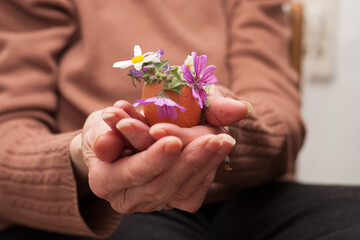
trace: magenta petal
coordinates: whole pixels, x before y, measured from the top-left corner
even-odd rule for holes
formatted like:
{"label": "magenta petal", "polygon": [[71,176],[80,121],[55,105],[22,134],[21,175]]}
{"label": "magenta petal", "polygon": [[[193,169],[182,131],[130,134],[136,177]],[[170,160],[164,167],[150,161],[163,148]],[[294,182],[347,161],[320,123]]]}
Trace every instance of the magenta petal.
{"label": "magenta petal", "polygon": [[180,109],[181,112],[185,112],[186,110],[186,108],[179,105],[176,106]]}
{"label": "magenta petal", "polygon": [[199,88],[198,91],[198,95],[199,93],[200,100],[202,104],[201,103],[200,107],[203,108],[204,104],[205,106],[207,95],[206,91],[202,88]]}
{"label": "magenta petal", "polygon": [[193,86],[192,91],[193,98],[198,99],[199,97],[199,96],[196,90],[196,87],[194,87]]}
{"label": "magenta petal", "polygon": [[202,110],[204,106],[203,102],[200,97],[197,99],[199,105]]}
{"label": "magenta petal", "polygon": [[174,107],[170,107],[170,106],[165,105],[161,107],[158,107],[158,113],[161,118],[164,118],[168,116],[169,117],[173,120],[176,120],[178,115],[176,109]]}
{"label": "magenta petal", "polygon": [[217,68],[213,65],[209,65],[205,70],[202,76],[201,77],[200,83],[202,86],[206,86],[211,84],[215,84],[218,80],[214,74],[213,75],[213,71]]}
{"label": "magenta petal", "polygon": [[167,116],[166,108],[163,106],[157,106],[158,115],[162,118],[166,118]]}
{"label": "magenta petal", "polygon": [[173,107],[167,107],[168,112],[168,116],[173,120],[176,120],[178,116],[176,109]]}
{"label": "magenta petal", "polygon": [[194,82],[194,77],[190,70],[186,65],[182,65],[183,76],[186,81],[189,85],[192,85]]}
{"label": "magenta petal", "polygon": [[195,76],[196,78],[200,76],[203,72],[204,68],[205,69],[207,62],[207,56],[205,55],[200,55],[202,56],[197,56],[194,58],[194,62]]}
{"label": "magenta petal", "polygon": [[178,107],[183,113],[187,109],[179,105],[175,102],[168,98],[163,97],[159,97],[156,101],[155,104],[157,105],[157,109],[158,113],[161,118],[164,118],[168,116],[172,119],[174,120],[176,119],[178,115],[176,110],[175,107]]}
{"label": "magenta petal", "polygon": [[157,110],[160,117],[162,118],[166,118],[168,115],[168,107],[165,105],[161,106],[157,106]]}
{"label": "magenta petal", "polygon": [[134,101],[137,102],[132,105],[135,107],[136,107],[140,105],[144,105],[151,104],[157,101],[159,99],[156,97],[151,97],[153,98],[145,99],[139,99]]}
{"label": "magenta petal", "polygon": [[203,108],[203,103],[201,97],[198,92],[198,90],[202,89],[203,88],[199,88],[193,87],[192,92],[193,98],[194,96],[195,100],[196,98],[201,108]]}
{"label": "magenta petal", "polygon": [[170,117],[172,120],[176,120],[177,119],[177,115],[178,115],[176,110],[175,107],[171,106],[164,105],[162,106],[158,106],[157,109],[159,116],[162,118]]}

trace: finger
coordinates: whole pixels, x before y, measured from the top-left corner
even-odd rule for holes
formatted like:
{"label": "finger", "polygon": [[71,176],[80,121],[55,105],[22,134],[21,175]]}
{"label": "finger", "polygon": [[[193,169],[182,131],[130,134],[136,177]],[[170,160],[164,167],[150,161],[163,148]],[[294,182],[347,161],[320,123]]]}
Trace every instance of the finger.
{"label": "finger", "polygon": [[131,117],[139,120],[145,123],[146,123],[145,117],[134,108],[133,105],[128,102],[123,100],[118,100],[113,106],[116,108],[122,109]]}
{"label": "finger", "polygon": [[92,148],[97,158],[102,161],[110,162],[115,160],[119,158],[123,152],[124,148],[124,140],[118,135],[112,131],[109,131],[104,134],[100,135],[99,136],[95,138]]}
{"label": "finger", "polygon": [[226,126],[231,125],[241,120],[252,112],[252,108],[251,104],[245,101],[240,101],[229,98],[218,96],[208,96],[210,107],[205,109],[206,121],[211,124],[215,126]]}
{"label": "finger", "polygon": [[[190,143],[184,148],[179,157],[167,171],[153,179],[153,180],[141,188],[138,188],[137,194],[144,196],[147,200],[151,199],[156,200],[164,200],[166,201],[173,200],[179,189],[186,180],[191,176],[195,174],[206,165],[209,158],[221,148],[222,144],[222,139],[214,135],[206,135],[197,139]],[[147,193],[146,197],[143,193]]]}
{"label": "finger", "polygon": [[140,150],[144,150],[148,148],[154,143],[155,139],[150,135],[149,131],[150,127],[146,124],[136,119],[130,118],[126,118],[119,121],[116,126],[117,129],[126,139],[135,149]]}
{"label": "finger", "polygon": [[202,204],[210,187],[213,182],[215,177],[216,172],[215,170],[211,172],[203,179],[203,180],[194,193],[189,198],[172,201],[168,203],[168,207],[170,207],[180,209],[185,211],[192,212],[192,213],[198,211]]}
{"label": "finger", "polygon": [[156,176],[168,169],[170,167],[174,160],[178,158],[183,145],[180,139],[175,137],[165,137],[156,142],[147,150],[118,160],[110,163],[106,163],[104,162],[96,164],[91,164],[89,167],[89,184],[94,193],[100,197],[106,198],[122,189],[129,188],[129,192],[132,187],[142,185],[148,182]]}
{"label": "finger", "polygon": [[221,132],[221,130],[217,128],[210,126],[203,125],[195,126],[191,128],[182,128],[177,126],[177,125],[166,123],[161,123],[153,125],[150,129],[149,132],[153,138],[158,140],[159,139],[166,136],[176,136],[180,138],[184,144],[185,146],[190,142],[199,137],[208,134],[216,134]]}
{"label": "finger", "polygon": [[210,173],[216,171],[219,166],[223,161],[225,157],[229,154],[236,142],[233,138],[226,134],[221,134],[217,136],[222,140],[222,144],[221,148],[209,157],[205,165],[194,174],[192,175],[186,180],[184,182],[179,189],[178,192],[179,199],[185,199],[194,194],[198,189],[198,187]]}
{"label": "finger", "polygon": [[96,111],[89,115],[84,125],[82,133],[82,150],[84,158],[86,162],[91,159],[97,159],[97,153],[101,160],[111,161],[112,156],[118,155],[118,151],[122,151],[122,140],[116,136],[107,132],[111,132],[110,127],[102,120],[100,116],[103,111]]}
{"label": "finger", "polygon": [[[225,155],[230,151],[233,144],[232,140],[230,140],[230,144],[227,139],[223,145],[221,140],[224,138],[231,138],[227,135],[223,134],[220,136],[216,136],[210,135],[203,137],[203,141],[206,147],[214,150],[214,152],[206,150],[201,154],[196,154],[199,159],[203,158],[210,162],[203,161],[207,166],[199,166],[191,171],[184,171],[181,167],[181,161],[175,162],[167,172],[156,177],[150,182],[142,186],[140,186],[127,190],[131,193],[132,199],[142,199],[142,203],[132,201],[132,204],[127,208],[133,211],[142,211],[140,212],[154,211],[165,208],[167,203],[170,201],[174,201],[177,208],[189,211],[195,211],[200,207],[202,202],[205,197],[207,190],[213,181],[217,166],[219,165]],[[217,151],[221,153],[215,160],[214,153],[219,146],[223,146],[223,148]],[[179,171],[175,173],[171,169]],[[197,172],[200,172],[200,176],[197,176]],[[201,140],[197,140],[200,144]],[[204,146],[200,146],[198,147],[203,148]],[[215,161],[210,158],[212,157]]]}
{"label": "finger", "polygon": [[109,107],[104,109],[101,115],[102,118],[107,124],[114,132],[118,132],[116,125],[120,120],[126,118],[130,118],[130,115],[123,109],[118,108],[114,107]]}
{"label": "finger", "polygon": [[103,110],[102,115],[103,120],[108,124],[113,131],[117,132],[116,125],[119,120],[126,118],[134,118],[145,123],[146,123],[146,121],[144,117],[141,113],[137,112],[135,108],[128,102],[123,100],[118,100],[112,107],[108,107]]}

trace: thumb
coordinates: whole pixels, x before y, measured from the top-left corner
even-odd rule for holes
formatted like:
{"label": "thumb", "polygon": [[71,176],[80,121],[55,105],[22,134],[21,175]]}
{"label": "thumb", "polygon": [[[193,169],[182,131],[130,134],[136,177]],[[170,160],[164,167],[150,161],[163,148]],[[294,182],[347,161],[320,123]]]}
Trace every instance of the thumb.
{"label": "thumb", "polygon": [[205,109],[205,114],[207,122],[215,126],[226,126],[231,125],[241,120],[251,113],[252,109],[253,109],[252,105],[248,102],[244,101],[240,101],[220,96],[208,96],[209,103],[209,107]]}
{"label": "thumb", "polygon": [[110,162],[115,160],[119,158],[123,152],[124,148],[124,142],[122,138],[117,134],[114,132],[110,130],[110,131],[96,137],[93,144],[93,150],[96,156],[99,160]]}
{"label": "thumb", "polygon": [[120,156],[124,149],[124,140],[107,125],[101,116],[102,110],[91,113],[84,124],[82,135],[83,137],[83,143],[82,145],[84,160],[91,159],[95,157],[100,160],[109,162],[116,160]]}

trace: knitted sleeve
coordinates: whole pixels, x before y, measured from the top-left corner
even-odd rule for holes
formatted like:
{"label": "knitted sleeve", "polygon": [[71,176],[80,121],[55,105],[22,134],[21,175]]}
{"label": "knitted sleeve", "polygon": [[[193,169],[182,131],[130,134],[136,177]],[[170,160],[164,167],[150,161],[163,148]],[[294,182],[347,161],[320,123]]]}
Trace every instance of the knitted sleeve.
{"label": "knitted sleeve", "polygon": [[228,62],[231,72],[231,83],[227,86],[220,89],[225,96],[248,101],[253,105],[253,111],[247,118],[230,127],[230,133],[238,141],[230,155],[233,172],[219,173],[218,181],[234,187],[245,188],[255,186],[276,179],[294,171],[294,163],[297,154],[303,142],[305,132],[303,122],[300,113],[300,97],[298,89],[298,77],[288,62],[288,41],[290,37],[290,33],[287,23],[287,19],[281,8],[285,0],[244,0],[240,1],[229,1],[227,6],[228,12],[228,29],[229,35]]}
{"label": "knitted sleeve", "polygon": [[0,18],[0,226],[17,224],[45,230],[71,234],[104,237],[110,235],[120,221],[120,216],[113,211],[108,203],[91,195],[80,202],[77,196],[77,187],[70,160],[69,145],[72,138],[77,132],[57,133],[55,120],[57,105],[57,79],[59,60],[62,54],[71,43],[76,32],[76,16],[74,8],[69,1],[57,0],[48,1],[40,0],[13,0],[0,2],[1,13]]}

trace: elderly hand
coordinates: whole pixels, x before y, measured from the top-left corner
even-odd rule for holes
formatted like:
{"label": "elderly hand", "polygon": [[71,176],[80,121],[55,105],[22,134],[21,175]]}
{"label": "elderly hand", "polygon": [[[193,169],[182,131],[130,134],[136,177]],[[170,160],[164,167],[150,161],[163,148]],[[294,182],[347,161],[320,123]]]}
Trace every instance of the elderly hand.
{"label": "elderly hand", "polygon": [[232,124],[246,116],[249,110],[248,105],[241,102],[215,95],[209,97],[212,111],[206,112],[207,120],[211,125],[196,126],[191,128],[180,128],[171,124],[157,124],[150,128],[146,123],[142,115],[136,112],[132,105],[124,101],[119,101],[113,106],[102,111],[91,114],[84,125],[82,148],[83,158],[89,170],[89,184],[93,193],[100,197],[109,201],[114,209],[120,213],[145,212],[160,210],[164,208],[176,208],[188,211],[196,211],[201,205],[208,190],[214,179],[217,168],[230,151],[235,142],[233,138],[223,132],[216,126]]}

